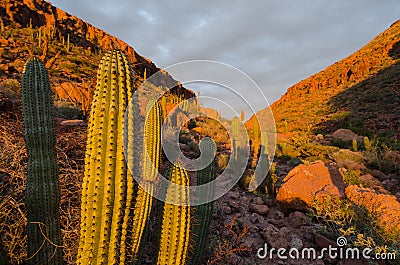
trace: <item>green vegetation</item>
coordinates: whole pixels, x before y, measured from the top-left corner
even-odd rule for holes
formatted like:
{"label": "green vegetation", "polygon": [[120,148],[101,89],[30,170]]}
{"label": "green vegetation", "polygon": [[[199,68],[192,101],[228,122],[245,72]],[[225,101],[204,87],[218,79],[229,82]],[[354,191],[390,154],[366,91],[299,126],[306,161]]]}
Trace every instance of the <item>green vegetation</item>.
{"label": "green vegetation", "polygon": [[35,58],[31,58],[26,64],[23,75],[21,84],[22,90],[22,102],[24,118],[24,133],[28,156],[28,164],[26,194],[28,249],[28,262],[31,264],[62,264],[62,258],[60,220],[60,193],[57,164],[55,149],[56,140],[53,121],[53,106],[49,81],[46,70],[42,62]]}

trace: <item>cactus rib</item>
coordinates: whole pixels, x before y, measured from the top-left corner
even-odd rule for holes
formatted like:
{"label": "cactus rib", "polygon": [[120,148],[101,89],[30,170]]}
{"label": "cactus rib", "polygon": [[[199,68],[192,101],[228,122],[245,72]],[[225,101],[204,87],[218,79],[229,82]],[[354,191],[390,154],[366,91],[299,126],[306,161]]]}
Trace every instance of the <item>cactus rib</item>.
{"label": "cactus rib", "polygon": [[22,100],[24,119],[24,134],[28,155],[28,164],[26,194],[26,202],[28,225],[27,224],[28,246],[28,264],[62,264],[61,236],[59,215],[60,199],[60,193],[55,146],[56,141],[54,127],[51,91],[49,81],[46,70],[42,62],[36,58],[32,58],[26,64],[24,68],[21,85],[22,87]]}
{"label": "cactus rib", "polygon": [[[174,205],[169,203],[165,203],[164,207],[160,245],[160,249],[158,255],[158,260],[157,264],[162,265],[166,265],[185,264],[188,252],[190,227],[190,217],[191,215],[189,206]],[[187,171],[181,167],[176,165],[172,165],[167,172],[167,178],[169,178],[171,182],[183,186],[189,186],[189,177]],[[186,190],[178,187],[170,187],[167,189],[166,200],[180,201],[182,200],[186,201],[189,199],[189,195]]]}

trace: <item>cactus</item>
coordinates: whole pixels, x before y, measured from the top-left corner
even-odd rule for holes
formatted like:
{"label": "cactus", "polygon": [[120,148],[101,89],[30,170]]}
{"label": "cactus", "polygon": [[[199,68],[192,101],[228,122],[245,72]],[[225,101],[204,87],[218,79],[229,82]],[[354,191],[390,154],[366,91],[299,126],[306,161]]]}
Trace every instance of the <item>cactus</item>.
{"label": "cactus", "polygon": [[0,29],[1,35],[3,35],[5,31],[4,23],[2,18],[0,16]]}
{"label": "cactus", "polygon": [[237,162],[239,152],[240,144],[240,124],[241,122],[239,118],[238,117],[234,117],[232,120],[232,130],[231,128],[232,133],[233,143],[233,148],[234,158]]}
{"label": "cactus", "polygon": [[154,189],[154,185],[157,181],[158,172],[157,170],[159,166],[161,153],[161,108],[158,102],[153,100],[150,100],[147,106],[147,118],[145,122],[143,160],[142,183],[145,187],[139,187],[137,192],[135,208],[134,212],[133,231],[132,235],[133,239],[133,257],[138,255],[140,243],[152,206],[152,196]]}
{"label": "cactus", "polygon": [[268,151],[268,136],[267,132],[263,131],[261,133],[261,146],[260,150],[261,150],[258,164],[259,168],[257,167],[256,171],[255,172],[255,177],[257,180],[264,179],[258,187],[258,192],[262,194],[266,191],[265,186],[267,188],[267,192],[271,198],[274,194],[273,185],[272,174],[269,170],[270,166],[270,163]]}
{"label": "cactus", "polygon": [[[124,156],[123,143],[124,117],[125,111],[134,92],[133,85],[133,73],[130,65],[124,54],[118,51],[111,51],[102,58],[97,76],[97,82],[89,121],[87,147],[85,161],[85,172],[82,193],[80,239],[79,243],[77,264],[123,264],[132,251],[129,247],[130,229],[132,222],[132,210],[134,191],[134,180],[127,167]],[[133,148],[133,139],[129,136],[127,146],[129,153]],[[130,112],[128,122],[133,123],[130,118],[134,116]]]}
{"label": "cactus", "polygon": [[240,123],[241,123],[239,118],[238,117],[234,117],[232,120],[232,133],[234,138],[240,137],[239,136],[240,127]]}
{"label": "cactus", "polygon": [[59,217],[60,195],[55,147],[56,140],[54,131],[52,101],[50,85],[46,70],[42,62],[36,58],[32,58],[26,64],[23,71],[21,86],[22,86],[22,101],[24,121],[24,135],[28,156],[28,166],[27,175],[26,194],[28,250],[28,263],[33,264],[62,264],[62,257],[60,223]]}
{"label": "cactus", "polygon": [[[203,264],[202,259],[207,249],[206,240],[208,236],[209,230],[210,220],[212,212],[212,202],[204,204],[195,207],[195,212],[194,217],[195,223],[191,226],[193,226],[193,246],[190,259],[189,264],[195,265],[199,264]],[[210,137],[205,137],[202,141],[200,145],[200,149],[201,153],[203,159],[200,160],[200,168],[202,168],[197,174],[197,185],[202,185],[212,181],[215,179],[215,160],[211,159],[215,152],[215,145]],[[209,189],[205,195],[208,201],[211,198],[214,191],[211,185]],[[213,162],[209,163],[210,159]]]}
{"label": "cactus", "polygon": [[166,119],[167,113],[166,107],[167,105],[167,99],[165,95],[161,98],[161,104],[163,119],[164,120]]}
{"label": "cactus", "polygon": [[68,32],[67,37],[67,46],[66,49],[68,53],[70,50],[70,35]]}
{"label": "cactus", "polygon": [[[165,203],[163,211],[163,215],[160,245],[157,264],[162,265],[174,264],[181,265],[186,264],[189,244],[190,222],[191,217],[190,206],[173,205],[169,203]],[[183,186],[189,186],[189,177],[187,171],[178,165],[173,165],[167,170],[166,177],[173,183]],[[167,189],[166,200],[174,200],[185,201],[189,200],[189,194],[187,194],[186,189],[176,188],[172,186]]]}
{"label": "cactus", "polygon": [[259,156],[260,146],[260,133],[261,135],[259,124],[257,119],[254,115],[253,121],[254,125],[253,130],[252,145],[253,153],[253,157],[251,165],[251,168],[255,168],[257,165],[258,160]]}
{"label": "cactus", "polygon": [[38,47],[41,48],[42,37],[42,33],[40,28],[39,27],[38,38]]}
{"label": "cactus", "polygon": [[240,117],[241,121],[244,121],[245,115],[244,111],[241,111],[241,116]]}
{"label": "cactus", "polygon": [[356,139],[353,139],[352,142],[352,148],[354,152],[357,152],[358,150],[358,144]]}
{"label": "cactus", "polygon": [[266,131],[262,131],[261,134],[261,154],[267,154],[268,156],[268,146],[269,144],[268,135]]}
{"label": "cactus", "polygon": [[364,138],[363,136],[363,141],[364,147],[367,153],[370,153],[372,150],[372,146],[371,142],[367,136],[365,136]]}

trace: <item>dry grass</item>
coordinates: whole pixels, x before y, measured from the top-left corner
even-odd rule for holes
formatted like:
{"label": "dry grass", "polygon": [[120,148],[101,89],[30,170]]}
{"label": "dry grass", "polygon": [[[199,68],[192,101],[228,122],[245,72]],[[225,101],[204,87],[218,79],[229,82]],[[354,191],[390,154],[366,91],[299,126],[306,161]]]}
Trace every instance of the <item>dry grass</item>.
{"label": "dry grass", "polygon": [[25,189],[25,181],[24,172],[26,171],[27,157],[23,139],[21,116],[17,113],[12,120],[9,115],[1,115],[0,136],[0,169],[2,176],[0,187],[0,221],[1,239],[12,264],[19,264],[22,260],[26,258],[26,240],[25,229],[26,225],[25,206],[23,196]]}
{"label": "dry grass", "polygon": [[[22,117],[21,112],[17,106],[15,111],[7,111],[7,113],[0,113],[0,217],[0,223],[1,239],[12,264],[22,264],[26,258],[26,236],[25,232],[26,222],[26,217],[24,196],[25,190],[25,174],[27,167],[27,155],[23,137]],[[83,177],[84,157],[86,138],[86,134],[84,129],[78,130],[74,127],[74,131],[70,130],[57,130],[57,155],[61,193],[61,223],[64,257],[64,264],[75,264],[79,234],[81,183]]]}
{"label": "dry grass", "polygon": [[222,231],[226,231],[225,236],[219,240],[218,244],[207,264],[230,264],[235,265],[240,263],[240,254],[251,251],[251,249],[247,247],[240,246],[240,242],[248,235],[249,231],[248,226],[242,226],[240,222],[239,223],[236,216],[231,221],[231,222],[224,226]]}

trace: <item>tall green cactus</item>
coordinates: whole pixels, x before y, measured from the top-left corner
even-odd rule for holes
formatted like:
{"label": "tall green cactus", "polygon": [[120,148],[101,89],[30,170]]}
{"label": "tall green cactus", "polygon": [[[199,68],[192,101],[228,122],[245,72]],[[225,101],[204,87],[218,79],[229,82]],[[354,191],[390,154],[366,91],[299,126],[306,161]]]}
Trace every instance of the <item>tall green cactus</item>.
{"label": "tall green cactus", "polygon": [[[124,116],[125,112],[134,92],[134,76],[130,65],[124,54],[118,51],[110,51],[102,58],[97,76],[97,82],[89,121],[87,147],[85,161],[85,173],[83,181],[81,212],[81,225],[77,264],[125,264],[126,260],[132,255],[131,243],[132,209],[134,194],[134,181],[132,175],[129,171],[124,156],[123,144]],[[127,149],[129,153],[133,152],[133,137],[128,137]],[[130,113],[128,121],[132,123],[131,119],[132,113]]]}
{"label": "tall green cactus", "polygon": [[[194,216],[194,222],[192,225],[193,229],[193,247],[191,252],[191,256],[189,262],[192,265],[203,264],[202,259],[203,258],[207,248],[207,240],[208,236],[213,204],[210,202],[195,207]],[[205,137],[200,144],[201,157],[200,162],[200,168],[202,168],[197,174],[197,185],[201,185],[209,183],[215,179],[215,160],[213,159],[216,149],[216,147],[211,138]],[[212,197],[214,190],[212,185],[210,185],[204,197],[207,198],[207,202]],[[210,159],[213,162],[209,163]]]}
{"label": "tall green cactus", "polygon": [[[186,264],[188,252],[189,244],[190,224],[191,212],[190,206],[184,206],[165,203],[163,213],[163,217],[159,252],[157,264],[160,265],[182,265]],[[173,164],[168,170],[165,177],[173,183],[183,186],[189,186],[189,177],[187,171],[181,167]],[[172,186],[167,189],[166,199],[174,201],[185,201],[189,200],[189,195],[185,189],[175,188]]]}
{"label": "tall green cactus", "polygon": [[33,264],[62,264],[62,257],[60,223],[59,213],[60,203],[60,193],[55,146],[56,141],[54,128],[53,105],[49,81],[46,70],[42,62],[36,58],[32,58],[26,64],[23,72],[21,85],[22,87],[22,101],[24,120],[24,135],[27,148],[28,158],[28,166],[27,175],[26,194],[28,250],[28,263]]}

